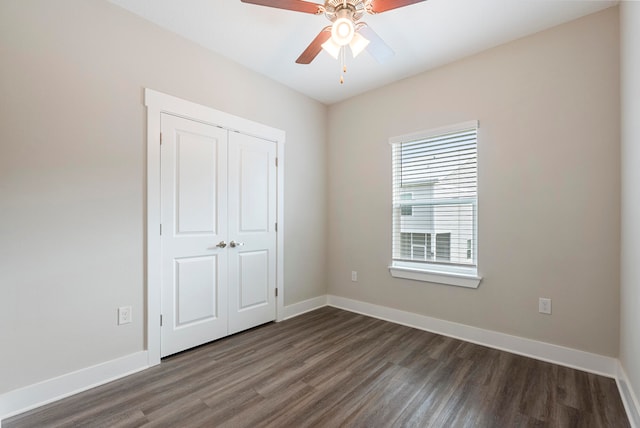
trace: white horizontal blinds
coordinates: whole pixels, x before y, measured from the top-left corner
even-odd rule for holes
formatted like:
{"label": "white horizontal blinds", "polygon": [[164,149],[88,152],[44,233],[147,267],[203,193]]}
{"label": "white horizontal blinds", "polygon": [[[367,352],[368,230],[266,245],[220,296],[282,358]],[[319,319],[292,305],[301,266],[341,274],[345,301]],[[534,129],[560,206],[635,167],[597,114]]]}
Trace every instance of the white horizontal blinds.
{"label": "white horizontal blinds", "polygon": [[476,266],[477,170],[477,121],[472,124],[465,124],[463,128],[434,135],[430,133],[424,138],[413,136],[406,141],[393,142],[393,260],[471,266]]}

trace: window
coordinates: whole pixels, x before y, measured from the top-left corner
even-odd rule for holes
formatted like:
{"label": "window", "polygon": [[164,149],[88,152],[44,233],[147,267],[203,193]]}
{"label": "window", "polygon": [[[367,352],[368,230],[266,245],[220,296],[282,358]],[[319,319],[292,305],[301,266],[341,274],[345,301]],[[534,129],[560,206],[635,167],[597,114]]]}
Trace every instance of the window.
{"label": "window", "polygon": [[[400,247],[401,259],[406,260],[410,260],[427,261],[431,260],[442,261],[450,261],[451,257],[451,233],[441,233],[435,234],[435,240],[432,240],[432,233],[414,233],[400,232],[401,245]],[[432,247],[432,242],[436,246]]]}
{"label": "window", "polygon": [[[401,206],[401,215],[405,216],[409,216],[413,215],[413,206],[407,203],[403,203]],[[413,197],[412,193],[401,193],[400,197],[402,201],[410,201],[414,198]]]}
{"label": "window", "polygon": [[451,259],[450,255],[451,245],[451,233],[440,233],[436,235],[436,261],[449,262]]}
{"label": "window", "polygon": [[477,272],[477,121],[449,127],[391,139],[392,151],[393,191],[392,263],[390,269],[392,276],[473,287],[477,287],[480,281]]}
{"label": "window", "polygon": [[417,233],[401,233],[401,249],[402,257],[407,259],[426,260],[433,260],[433,252],[431,246],[431,234]]}

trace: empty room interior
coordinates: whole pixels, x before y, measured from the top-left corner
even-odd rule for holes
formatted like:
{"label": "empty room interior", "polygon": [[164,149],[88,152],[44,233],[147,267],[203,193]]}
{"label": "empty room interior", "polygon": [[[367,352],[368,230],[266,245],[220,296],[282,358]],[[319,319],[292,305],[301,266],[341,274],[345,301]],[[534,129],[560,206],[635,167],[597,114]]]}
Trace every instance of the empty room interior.
{"label": "empty room interior", "polygon": [[640,1],[383,0],[274,1],[0,0],[0,419],[6,427],[67,426],[457,426],[640,426]]}

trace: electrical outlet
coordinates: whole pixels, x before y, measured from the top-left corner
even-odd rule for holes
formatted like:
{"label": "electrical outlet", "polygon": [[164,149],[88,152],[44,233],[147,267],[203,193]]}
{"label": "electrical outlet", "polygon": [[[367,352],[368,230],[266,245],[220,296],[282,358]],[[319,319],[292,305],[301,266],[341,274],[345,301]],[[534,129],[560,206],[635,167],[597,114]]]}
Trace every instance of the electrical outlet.
{"label": "electrical outlet", "polygon": [[551,314],[552,312],[551,308],[552,302],[550,298],[539,298],[539,313],[547,314]]}
{"label": "electrical outlet", "polygon": [[123,307],[119,307],[118,310],[118,325],[127,324],[132,322],[132,307],[130,306],[127,306]]}
{"label": "electrical outlet", "polygon": [[357,271],[352,271],[351,274],[351,279],[353,282],[357,282],[358,280],[358,275]]}

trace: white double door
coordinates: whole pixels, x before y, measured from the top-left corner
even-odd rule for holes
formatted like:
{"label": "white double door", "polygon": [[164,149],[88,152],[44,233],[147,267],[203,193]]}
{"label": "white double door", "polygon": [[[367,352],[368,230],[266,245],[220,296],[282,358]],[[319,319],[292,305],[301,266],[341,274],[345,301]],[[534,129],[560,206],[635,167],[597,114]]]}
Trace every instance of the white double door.
{"label": "white double door", "polygon": [[276,143],[202,123],[162,113],[161,170],[162,323],[161,352],[163,357],[276,319],[275,285],[276,281]]}

